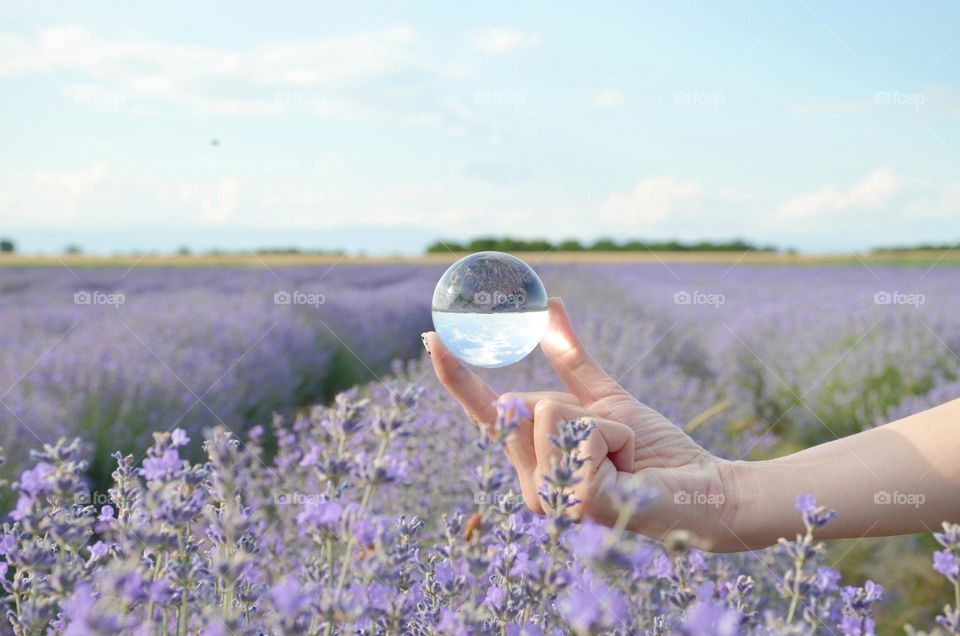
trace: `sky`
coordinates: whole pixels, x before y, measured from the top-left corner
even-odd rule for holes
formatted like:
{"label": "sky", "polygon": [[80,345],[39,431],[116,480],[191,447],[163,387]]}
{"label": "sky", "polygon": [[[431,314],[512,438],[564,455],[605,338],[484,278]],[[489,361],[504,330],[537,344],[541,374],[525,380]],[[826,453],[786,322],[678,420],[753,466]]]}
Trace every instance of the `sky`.
{"label": "sky", "polygon": [[521,238],[747,240],[810,252],[844,252],[882,245],[960,241],[960,4],[953,2],[888,3],[784,2],[487,2],[474,4],[401,0],[374,3],[213,1],[60,3],[12,0],[0,6],[0,236],[13,237],[22,252],[53,252],[73,243],[92,253],[285,247],[376,253],[418,253],[433,240],[505,235]]}

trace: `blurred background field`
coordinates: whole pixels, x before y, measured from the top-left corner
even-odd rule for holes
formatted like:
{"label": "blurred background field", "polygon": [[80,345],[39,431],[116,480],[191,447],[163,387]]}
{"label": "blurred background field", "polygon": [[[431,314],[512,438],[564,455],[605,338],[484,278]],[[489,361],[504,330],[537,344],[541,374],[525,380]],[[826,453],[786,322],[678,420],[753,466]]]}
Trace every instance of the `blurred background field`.
{"label": "blurred background field", "polygon": [[[307,253],[295,251],[282,251],[190,254],[135,253],[128,255],[46,254],[0,254],[0,267],[38,267],[51,266],[73,268],[96,267],[113,267],[127,269],[138,267],[248,267],[268,269],[275,267],[355,265],[404,265],[449,264],[473,251],[454,249],[437,250],[418,256],[363,255],[339,253]],[[930,268],[936,266],[960,266],[960,252],[947,245],[939,248],[892,250],[880,250],[862,253],[805,254],[779,251],[669,251],[637,249],[628,252],[547,250],[535,251],[507,250],[520,258],[533,263],[704,263],[758,265],[841,265],[872,264]]]}
{"label": "blurred background field", "polygon": [[[221,423],[240,433],[280,413],[290,416],[355,384],[378,383],[415,363],[417,383],[434,384],[429,367],[423,367],[419,333],[430,328],[429,301],[443,264],[342,264],[325,266],[191,267],[11,267],[0,270],[0,318],[2,341],[0,443],[10,452],[4,475],[10,479],[24,466],[28,450],[63,435],[77,435],[91,444],[91,481],[105,484],[111,451],[143,452],[153,431],[183,427],[197,440],[203,428]],[[960,390],[960,300],[954,268],[896,267],[880,264],[766,266],[728,261],[723,263],[672,262],[652,263],[543,262],[536,266],[551,294],[563,295],[592,353],[622,384],[725,458],[760,458],[834,439],[954,398]],[[846,572],[890,580],[898,623],[923,615],[933,606],[921,602],[937,584],[927,565],[926,550],[913,557],[910,545],[927,538],[835,542],[831,552]],[[556,381],[538,353],[507,371],[485,373],[498,391],[556,387]],[[284,304],[277,294],[298,294],[314,304]],[[77,293],[100,294],[101,304],[76,302]],[[454,418],[453,427],[469,425]]]}

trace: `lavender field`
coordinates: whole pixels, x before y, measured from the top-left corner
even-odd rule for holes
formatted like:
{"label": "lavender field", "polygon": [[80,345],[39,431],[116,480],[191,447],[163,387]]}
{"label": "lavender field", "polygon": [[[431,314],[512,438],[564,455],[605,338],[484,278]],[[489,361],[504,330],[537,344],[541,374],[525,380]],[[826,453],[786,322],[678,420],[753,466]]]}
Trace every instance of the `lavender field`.
{"label": "lavender field", "polygon": [[[819,550],[813,532],[827,514],[809,501],[797,506],[812,532],[777,548],[730,557],[689,550],[682,535],[665,547],[623,532],[529,515],[515,491],[514,476],[494,442],[480,438],[457,404],[437,385],[419,340],[430,325],[429,300],[442,266],[343,266],[324,268],[77,269],[29,268],[0,271],[0,402],[0,444],[5,450],[4,526],[0,549],[7,612],[15,633],[263,633],[650,633],[892,633],[908,620],[927,631],[954,593],[960,532],[953,528],[934,540],[901,539]],[[960,392],[960,298],[952,268],[553,264],[536,267],[551,295],[562,295],[591,354],[626,388],[724,458],[757,458],[834,439],[955,398]],[[545,360],[536,352],[514,367],[482,373],[497,391],[560,388]],[[958,628],[955,606],[938,625],[947,633]],[[624,506],[643,506],[642,493],[627,494]],[[933,549],[941,550],[939,573],[928,567]],[[802,588],[804,601],[795,614],[788,607]]]}

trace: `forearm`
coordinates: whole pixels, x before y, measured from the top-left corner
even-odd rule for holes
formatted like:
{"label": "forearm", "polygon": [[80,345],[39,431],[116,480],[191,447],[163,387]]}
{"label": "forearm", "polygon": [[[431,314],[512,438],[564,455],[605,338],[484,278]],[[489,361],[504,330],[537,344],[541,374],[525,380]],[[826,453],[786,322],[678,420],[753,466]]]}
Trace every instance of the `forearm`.
{"label": "forearm", "polygon": [[935,530],[943,520],[960,521],[960,399],[878,428],[827,443],[778,459],[754,462],[734,462],[729,469],[731,495],[735,503],[729,526],[720,531],[722,547],[731,550],[763,547],[775,543],[779,537],[791,538],[801,530],[800,514],[792,507],[799,493],[813,493],[819,504],[837,510],[837,517],[820,532],[820,538],[853,538],[902,534]]}

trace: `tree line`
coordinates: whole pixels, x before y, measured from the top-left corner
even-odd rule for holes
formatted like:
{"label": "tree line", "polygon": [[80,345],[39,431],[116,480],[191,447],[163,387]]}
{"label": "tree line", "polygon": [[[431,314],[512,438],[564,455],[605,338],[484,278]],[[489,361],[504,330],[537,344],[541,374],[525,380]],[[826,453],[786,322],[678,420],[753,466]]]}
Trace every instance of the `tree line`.
{"label": "tree line", "polygon": [[725,241],[702,241],[688,242],[676,240],[655,241],[634,239],[621,241],[603,237],[592,242],[582,242],[576,239],[567,239],[555,243],[542,239],[525,240],[506,237],[479,237],[466,242],[438,240],[427,247],[427,253],[492,251],[512,252],[579,251],[619,251],[623,252],[636,251],[663,251],[686,252],[713,251],[742,251],[777,252],[776,248],[769,246],[762,246],[740,239]]}

